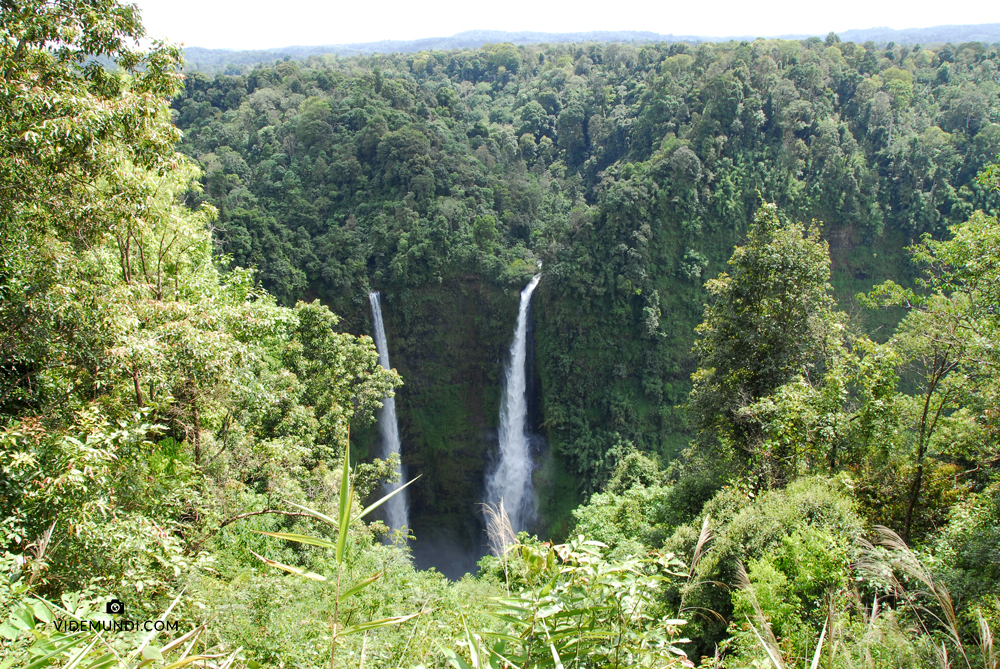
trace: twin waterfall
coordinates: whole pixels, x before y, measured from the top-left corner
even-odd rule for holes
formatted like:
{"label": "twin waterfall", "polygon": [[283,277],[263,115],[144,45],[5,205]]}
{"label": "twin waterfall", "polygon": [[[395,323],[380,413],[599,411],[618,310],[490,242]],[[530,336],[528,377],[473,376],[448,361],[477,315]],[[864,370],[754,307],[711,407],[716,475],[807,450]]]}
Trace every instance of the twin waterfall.
{"label": "twin waterfall", "polygon": [[[382,459],[394,454],[400,455],[400,442],[394,397],[386,397],[379,418],[379,423],[382,441]],[[391,369],[390,365],[386,338],[380,304],[380,293],[370,291],[369,298],[371,304],[376,347],[378,352],[380,365],[385,369]],[[408,526],[408,514],[406,502],[406,490],[396,495],[384,504],[386,523],[392,531]],[[388,494],[403,484],[400,482],[384,485],[384,492]]]}
{"label": "twin waterfall", "polygon": [[[505,385],[500,407],[499,422],[499,452],[497,461],[486,479],[486,503],[495,506],[502,502],[514,533],[527,529],[534,520],[535,508],[532,475],[533,464],[530,449],[531,432],[528,423],[527,378],[527,346],[528,312],[532,295],[542,276],[536,274],[520,294],[520,301],[514,336],[510,349],[510,360],[505,372]],[[383,459],[401,452],[394,397],[386,397],[379,418]],[[375,340],[381,366],[390,369],[387,344],[378,292],[370,292],[369,296],[372,312]],[[404,492],[395,496],[384,505],[387,525],[394,531],[408,526],[408,513]],[[384,492],[388,493],[398,488],[402,483],[386,484]]]}
{"label": "twin waterfall", "polygon": [[526,392],[527,332],[528,311],[532,295],[542,276],[536,275],[521,293],[519,309],[513,341],[510,348],[510,362],[505,374],[506,384],[501,402],[499,418],[499,460],[494,471],[487,476],[487,504],[497,505],[502,501],[514,532],[525,530],[534,519],[534,494],[532,484],[532,461],[530,451],[530,433]]}

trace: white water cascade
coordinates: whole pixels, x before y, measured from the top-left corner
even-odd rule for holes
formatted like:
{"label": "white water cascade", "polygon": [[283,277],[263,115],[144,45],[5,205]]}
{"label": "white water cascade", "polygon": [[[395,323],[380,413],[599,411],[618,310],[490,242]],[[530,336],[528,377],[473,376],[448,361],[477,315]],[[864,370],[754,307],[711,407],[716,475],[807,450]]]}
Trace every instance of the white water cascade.
{"label": "white water cascade", "polygon": [[531,477],[533,467],[530,451],[530,434],[526,393],[527,327],[528,310],[532,295],[542,275],[536,275],[521,293],[519,309],[513,341],[510,348],[510,363],[505,371],[506,385],[501,401],[499,419],[499,460],[495,470],[487,477],[487,504],[496,505],[502,501],[515,533],[527,528],[534,516],[534,494]]}
{"label": "white water cascade", "polygon": [[[400,442],[394,397],[388,397],[383,400],[383,407],[380,412],[379,419],[382,447],[381,457],[386,458],[393,454],[400,455]],[[391,369],[381,309],[379,292],[370,292],[369,296],[372,312],[376,347],[378,352],[380,365],[385,369]],[[408,526],[408,512],[406,502],[406,492],[404,491],[396,495],[385,503],[386,524],[394,531]],[[402,481],[384,486],[384,493],[388,494],[402,485]]]}

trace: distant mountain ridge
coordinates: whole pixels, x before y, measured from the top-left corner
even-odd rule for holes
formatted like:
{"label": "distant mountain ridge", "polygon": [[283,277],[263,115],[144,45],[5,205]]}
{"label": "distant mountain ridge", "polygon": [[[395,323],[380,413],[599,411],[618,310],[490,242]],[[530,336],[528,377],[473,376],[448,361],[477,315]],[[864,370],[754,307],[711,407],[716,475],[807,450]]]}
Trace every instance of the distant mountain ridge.
{"label": "distant mountain ridge", "polygon": [[[315,55],[332,54],[340,56],[354,56],[378,53],[409,53],[429,50],[474,49],[490,43],[507,42],[517,45],[548,43],[599,42],[640,43],[655,42],[719,42],[757,39],[754,35],[715,37],[687,35],[662,34],[646,31],[597,31],[557,33],[523,31],[469,30],[447,37],[436,37],[413,40],[384,40],[375,42],[306,46],[299,45],[265,50],[238,50],[191,47],[184,49],[189,69],[213,71],[221,69],[230,64],[249,65],[288,58],[300,59]],[[848,30],[838,34],[843,41],[910,44],[955,43],[975,41],[989,43],[1000,42],[1000,23],[971,25],[950,25],[896,30],[886,27]],[[784,39],[802,39],[812,36],[808,34],[789,34],[773,36]]]}

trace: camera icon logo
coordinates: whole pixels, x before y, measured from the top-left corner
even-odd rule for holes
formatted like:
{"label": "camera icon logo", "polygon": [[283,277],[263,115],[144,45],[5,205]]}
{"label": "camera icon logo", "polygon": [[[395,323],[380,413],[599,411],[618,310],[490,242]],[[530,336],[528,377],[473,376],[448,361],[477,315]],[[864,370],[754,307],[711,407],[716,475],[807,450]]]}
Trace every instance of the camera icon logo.
{"label": "camera icon logo", "polygon": [[113,599],[106,603],[106,613],[114,615],[124,615],[125,611],[125,606],[123,602],[117,599]]}

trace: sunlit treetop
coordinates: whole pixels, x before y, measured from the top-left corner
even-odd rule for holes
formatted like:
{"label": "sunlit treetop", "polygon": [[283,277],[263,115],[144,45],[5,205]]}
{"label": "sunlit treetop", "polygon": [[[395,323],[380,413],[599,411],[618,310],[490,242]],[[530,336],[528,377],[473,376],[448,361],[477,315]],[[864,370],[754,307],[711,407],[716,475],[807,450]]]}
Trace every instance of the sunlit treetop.
{"label": "sunlit treetop", "polygon": [[173,148],[180,135],[166,120],[165,100],[176,93],[180,84],[180,49],[157,42],[150,51],[140,48],[139,40],[145,36],[136,7],[108,0],[4,1],[0,3],[0,179],[4,191],[0,197],[0,220],[6,226],[20,222],[59,230],[65,233],[106,228],[110,216],[109,203],[97,198],[95,188],[116,194],[119,215],[122,205],[139,208],[148,195],[127,166],[138,165],[161,173],[177,165]]}

